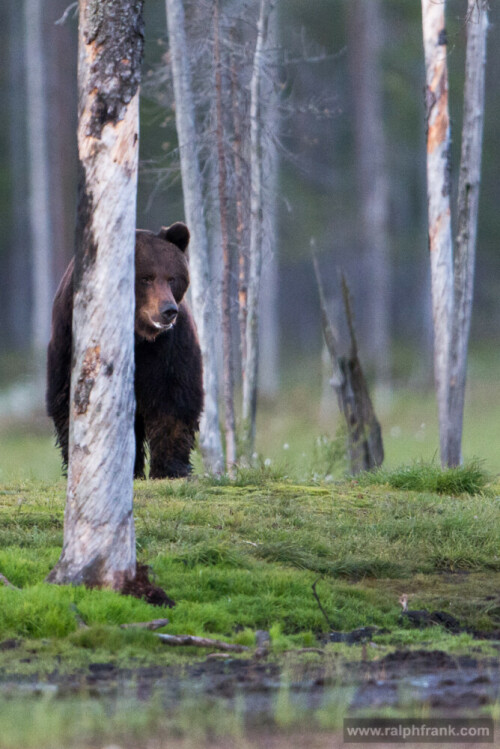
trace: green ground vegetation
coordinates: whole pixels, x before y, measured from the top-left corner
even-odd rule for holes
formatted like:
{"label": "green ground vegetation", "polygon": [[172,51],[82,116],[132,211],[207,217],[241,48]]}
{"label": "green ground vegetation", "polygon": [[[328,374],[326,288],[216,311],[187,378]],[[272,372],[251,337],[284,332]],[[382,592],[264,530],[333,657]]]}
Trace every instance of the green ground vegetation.
{"label": "green ground vegetation", "polygon": [[[39,693],[20,698],[18,694],[0,704],[1,746],[11,749],[68,745],[102,746],[103,740],[123,741],[127,746],[153,735],[189,736],[199,746],[222,735],[236,742],[245,732],[243,713],[217,701],[186,697],[182,710],[168,711],[154,693],[138,710],[136,696],[123,689],[113,699],[95,698],[90,694],[54,699],[47,679],[51,673],[78,674],[95,662],[131,669],[151,664],[181,669],[205,656],[193,648],[166,648],[152,632],[119,628],[119,624],[169,617],[166,633],[203,635],[250,646],[251,651],[235,657],[251,658],[258,629],[268,630],[271,637],[270,661],[278,661],[290,678],[312,659],[339,674],[339,686],[331,689],[313,720],[317,730],[337,730],[353,691],[342,683],[342,665],[361,658],[377,659],[398,647],[437,648],[453,653],[498,654],[495,644],[464,632],[454,636],[439,626],[416,631],[400,620],[399,595],[408,594],[411,608],[447,611],[467,627],[487,632],[500,627],[500,565],[499,484],[491,483],[475,464],[469,468],[469,494],[434,467],[423,464],[405,471],[422,477],[417,489],[393,487],[402,471],[336,482],[299,484],[279,475],[272,467],[241,471],[235,481],[198,478],[186,481],[142,481],[135,484],[135,516],[139,560],[150,565],[154,579],[178,604],[165,612],[144,602],[108,591],[44,584],[44,578],[58,559],[62,542],[65,483],[17,480],[0,484],[0,571],[18,590],[0,586],[0,673],[2,680],[35,679]],[[305,719],[291,699],[285,680],[275,699],[274,726],[293,731]],[[378,626],[372,646],[329,643],[320,638],[330,630],[348,631],[364,626]],[[301,653],[299,649],[319,646],[324,654]],[[324,612],[320,609],[311,589],[314,581]],[[435,476],[441,474],[441,491],[436,493]],[[19,719],[29,709],[30,721]],[[88,627],[79,627],[80,617]]]}

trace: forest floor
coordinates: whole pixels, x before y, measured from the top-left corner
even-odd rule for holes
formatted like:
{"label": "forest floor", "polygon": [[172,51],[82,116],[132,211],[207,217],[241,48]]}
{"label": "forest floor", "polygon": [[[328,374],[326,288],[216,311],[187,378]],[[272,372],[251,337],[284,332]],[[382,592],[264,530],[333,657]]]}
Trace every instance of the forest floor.
{"label": "forest floor", "polygon": [[[47,585],[42,581],[59,557],[62,541],[65,483],[18,479],[0,483],[0,572],[18,589],[0,586],[0,745],[2,749],[118,746],[151,749],[189,746],[340,747],[343,716],[479,716],[500,717],[500,483],[487,481],[476,463],[454,473],[442,473],[432,463],[411,468],[340,481],[296,483],[268,467],[240,472],[236,480],[141,481],[135,484],[136,535],[140,561],[150,565],[154,579],[177,602],[173,609],[160,609],[145,602],[106,591]],[[155,632],[119,626],[163,617],[170,621],[160,632],[210,637],[250,648],[239,654],[164,645]],[[404,593],[414,614],[403,615],[399,599]]]}

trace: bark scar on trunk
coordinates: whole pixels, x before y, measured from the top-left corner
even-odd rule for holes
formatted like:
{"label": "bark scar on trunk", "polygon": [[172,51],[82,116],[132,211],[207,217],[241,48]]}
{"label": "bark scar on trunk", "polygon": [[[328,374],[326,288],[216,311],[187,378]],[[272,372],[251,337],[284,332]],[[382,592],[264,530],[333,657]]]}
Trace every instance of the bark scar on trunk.
{"label": "bark scar on trunk", "polygon": [[122,120],[128,105],[137,92],[140,82],[140,69],[142,60],[144,43],[144,26],[142,16],[143,0],[134,0],[125,7],[116,0],[107,0],[106,4],[97,0],[92,0],[88,3],[87,16],[87,31],[85,38],[90,68],[90,89],[94,89],[90,116],[87,121],[87,135],[97,139],[101,138],[102,131],[107,122],[115,124]]}
{"label": "bark scar on trunk", "polygon": [[90,394],[95,383],[95,379],[99,372],[101,367],[100,346],[87,347],[75,390],[74,397],[74,404],[76,413],[80,415],[86,413],[89,404]]}

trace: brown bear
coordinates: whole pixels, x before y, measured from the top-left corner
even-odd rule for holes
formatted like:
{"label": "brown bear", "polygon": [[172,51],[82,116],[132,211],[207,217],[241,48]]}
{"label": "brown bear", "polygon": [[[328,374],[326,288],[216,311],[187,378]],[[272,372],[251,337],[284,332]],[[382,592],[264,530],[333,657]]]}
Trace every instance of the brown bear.
{"label": "brown bear", "polygon": [[[186,254],[190,235],[187,227],[181,222],[162,228],[158,234],[137,229],[135,256],[135,385],[136,407],[135,423],[136,451],[134,476],[144,478],[145,446],[150,448],[150,478],[185,477],[191,472],[190,454],[193,447],[203,405],[202,358],[194,322],[184,299],[189,283],[188,264]],[[72,338],[73,282],[73,262],[72,260],[58,288],[53,304],[51,340],[48,347],[46,403],[49,416],[53,419],[65,467],[68,461],[69,413]]]}

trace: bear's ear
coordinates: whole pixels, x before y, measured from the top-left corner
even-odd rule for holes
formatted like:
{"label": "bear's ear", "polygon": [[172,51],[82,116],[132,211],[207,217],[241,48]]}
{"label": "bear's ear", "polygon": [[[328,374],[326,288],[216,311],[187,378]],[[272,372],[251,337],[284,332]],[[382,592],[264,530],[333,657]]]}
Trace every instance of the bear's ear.
{"label": "bear's ear", "polygon": [[158,235],[161,238],[175,245],[183,252],[185,251],[188,246],[190,238],[190,233],[186,225],[181,222],[177,222],[168,227],[162,227]]}

